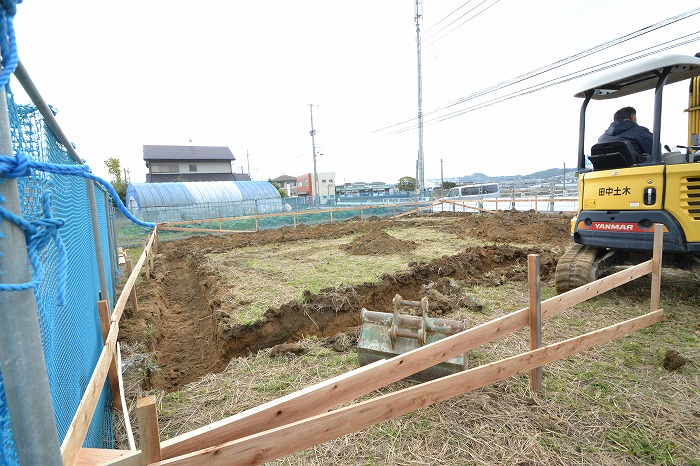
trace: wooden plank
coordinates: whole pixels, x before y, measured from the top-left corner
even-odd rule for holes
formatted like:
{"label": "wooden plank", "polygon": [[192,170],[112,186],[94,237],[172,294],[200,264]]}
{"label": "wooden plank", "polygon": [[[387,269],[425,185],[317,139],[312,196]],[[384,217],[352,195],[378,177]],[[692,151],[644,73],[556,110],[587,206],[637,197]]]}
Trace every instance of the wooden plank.
{"label": "wooden plank", "polygon": [[79,453],[76,465],[79,466],[93,466],[95,465],[113,461],[116,459],[123,458],[131,453],[130,451],[126,450],[107,449],[87,448],[82,448]]}
{"label": "wooden plank", "polygon": [[154,249],[155,254],[157,254],[160,246],[160,244],[158,232],[158,225],[156,225],[153,231],[154,239],[153,247]]}
{"label": "wooden plank", "polygon": [[125,397],[121,367],[122,367],[122,362],[119,341],[116,345],[117,367],[119,368],[118,373],[118,381],[121,404],[124,408],[123,411],[123,415],[128,444],[131,451],[135,451],[136,449],[127,403]]}
{"label": "wooden plank", "polygon": [[[136,293],[134,285],[130,287],[129,295],[130,303],[131,301],[132,313],[137,316],[138,310],[138,302]],[[127,277],[131,277],[133,272],[133,268],[131,259],[127,259],[126,262]],[[123,294],[126,290],[122,290]]]}
{"label": "wooden plank", "polygon": [[[250,216],[237,216],[224,218],[191,220],[172,222],[163,222],[158,224],[158,228],[162,230],[175,231],[183,231],[181,230],[171,230],[176,225],[184,225],[202,223],[212,223],[222,221],[230,221],[245,220],[250,218]],[[302,213],[296,212],[287,212],[257,215],[258,218],[266,218],[302,215],[306,215],[327,212],[323,210],[310,210]],[[394,204],[366,205],[361,206],[362,209],[381,209],[389,207],[396,207],[401,206],[412,205],[415,203],[392,203]],[[515,199],[505,198],[498,198],[498,202],[504,202],[508,203],[513,202],[517,203],[538,201],[532,198],[519,198]],[[359,206],[350,206],[348,207],[334,207],[333,212],[360,210]],[[575,197],[555,198],[560,201],[577,201]],[[454,203],[454,201],[435,201],[433,205],[445,203]],[[481,209],[476,207],[466,206],[466,207],[491,213],[495,212]],[[202,229],[203,232],[217,232],[220,230],[208,229]],[[482,200],[487,202],[496,201],[496,198]],[[185,229],[185,231],[199,231],[196,229]],[[227,230],[231,232],[237,230]],[[427,206],[422,209],[427,209]]]}
{"label": "wooden plank", "polygon": [[[524,328],[528,322],[527,307],[412,351],[387,360],[378,361],[375,366],[365,366],[340,377],[329,380],[263,405],[227,418],[213,424],[162,442],[162,458],[169,458],[254,433],[262,425],[270,428],[299,420],[335,407],[450,358],[461,355],[484,344]],[[640,271],[648,270],[649,265],[640,264],[634,268],[627,269],[600,280],[598,285],[575,289],[542,302],[542,318],[547,318],[625,282],[643,275]]]}
{"label": "wooden plank", "polygon": [[[528,308],[529,312],[530,346],[531,351],[541,346],[541,305],[540,258],[538,254],[528,254],[528,274],[529,296],[529,304]],[[530,371],[530,387],[533,392],[539,393],[541,389],[542,371],[541,366]]]}
{"label": "wooden plank", "polygon": [[155,236],[152,234],[146,247],[142,253],[133,271],[129,276],[126,283],[123,288],[115,305],[112,314],[112,322],[119,322],[125,306],[127,298],[129,299],[131,290],[132,290],[146,259],[146,248],[150,248],[155,240]]}
{"label": "wooden plank", "polygon": [[[252,217],[250,216],[236,216],[234,217],[218,217],[215,219],[202,219],[159,223],[158,226],[161,230],[168,229],[175,225],[184,225],[200,223],[212,223],[215,221],[229,221],[246,220]],[[301,212],[286,212],[267,214],[258,215],[259,218],[266,218],[303,215],[308,215],[327,212],[326,210],[322,210],[312,210]],[[406,204],[383,204],[381,205],[365,205],[361,208],[368,209],[382,209],[390,206],[403,205],[408,205]],[[334,212],[359,210],[359,207],[355,206],[351,206],[349,207],[334,207]]]}
{"label": "wooden plank", "polygon": [[663,311],[656,311],[630,320],[489,364],[438,379],[312,417],[193,453],[163,461],[156,464],[186,466],[202,465],[213,466],[236,464],[260,464],[368,427],[384,421],[519,374],[551,362],[579,353],[597,345],[616,339],[660,321],[663,315]]}
{"label": "wooden plank", "polygon": [[118,247],[117,251],[118,261],[118,265],[125,265],[126,258],[126,254],[123,248],[122,247]]}
{"label": "wooden plank", "polygon": [[498,213],[495,211],[489,210],[469,205],[466,204],[467,201],[461,201],[463,202],[445,200],[444,203],[450,204],[479,211],[485,213]]}
{"label": "wooden plank", "polygon": [[74,465],[80,453],[80,449],[84,440],[108,373],[114,357],[119,328],[118,324],[126,302],[140,270],[146,260],[147,249],[151,247],[156,237],[152,234],[133,272],[129,277],[116,304],[111,316],[111,324],[102,350],[90,379],[62,443],[61,450],[64,465]]}
{"label": "wooden plank", "polygon": [[[113,353],[108,371],[108,375],[113,405],[115,410],[122,412],[124,409],[121,401],[123,397],[119,384],[119,372],[115,355]],[[97,304],[98,311],[103,340],[105,342],[108,335],[111,322],[109,311],[109,306],[107,300],[100,300]]]}
{"label": "wooden plank", "polygon": [[79,405],[64,438],[61,448],[61,452],[64,465],[74,465],[79,455],[81,447],[85,438],[105,381],[114,353],[114,349],[118,334],[118,323],[112,322],[106,341]]}
{"label": "wooden plank", "polygon": [[436,205],[440,203],[438,202],[434,202],[428,206],[418,207],[410,211],[402,213],[397,215],[394,215],[390,218],[395,219],[410,215],[417,213],[420,214],[420,211],[423,210],[431,209]]}
{"label": "wooden plank", "polygon": [[[144,270],[144,280],[148,280],[150,273],[150,247],[148,247],[152,242],[147,243],[146,241],[142,241],[143,250],[142,255],[146,256],[143,264]],[[154,237],[151,235],[151,239]]]}
{"label": "wooden plank", "polygon": [[652,269],[651,261],[647,261],[602,278],[594,282],[566,292],[554,297],[548,299],[542,302],[542,318],[548,318],[552,313],[556,313],[613,289],[623,284],[639,278],[647,274],[651,273]]}
{"label": "wooden plank", "polygon": [[161,229],[164,231],[185,231],[189,232],[212,233],[255,233],[255,230],[229,230],[209,229],[197,228],[177,227],[163,226]]}
{"label": "wooden plank", "polygon": [[141,444],[142,460],[144,464],[150,464],[162,460],[161,454],[160,439],[158,429],[158,421],[155,403],[156,399],[154,395],[137,400],[136,410],[138,421],[138,428]]}
{"label": "wooden plank", "polygon": [[651,262],[652,266],[651,292],[650,305],[651,311],[657,310],[660,306],[661,271],[663,242],[663,225],[658,223],[654,225],[654,234],[653,253]]}

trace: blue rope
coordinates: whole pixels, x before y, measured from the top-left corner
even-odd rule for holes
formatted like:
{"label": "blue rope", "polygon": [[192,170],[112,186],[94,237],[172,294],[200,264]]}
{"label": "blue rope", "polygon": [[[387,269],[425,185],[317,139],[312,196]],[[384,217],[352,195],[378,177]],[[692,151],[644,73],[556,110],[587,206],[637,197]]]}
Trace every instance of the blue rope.
{"label": "blue rope", "polygon": [[2,62],[3,68],[0,74],[0,88],[9,85],[10,77],[15,70],[18,63],[18,56],[13,21],[17,10],[16,5],[23,0],[0,0],[0,52],[2,56]]}
{"label": "blue rope", "polygon": [[[38,254],[48,243],[52,238],[58,250],[59,270],[58,297],[59,305],[64,305],[65,297],[67,261],[65,248],[57,229],[64,225],[64,220],[54,218],[52,214],[50,191],[45,191],[42,196],[42,206],[44,217],[34,221],[28,222],[1,205],[6,199],[0,194],[0,221],[4,217],[25,231],[29,258],[35,273],[34,279],[30,282],[18,284],[0,284],[0,291],[19,291],[36,288],[40,283],[44,274]],[[141,226],[152,228],[156,225],[150,222],[144,222],[134,217],[126,208],[111,184],[91,173],[89,167],[85,165],[67,165],[55,164],[32,161],[23,152],[17,152],[16,157],[0,155],[0,181],[4,178],[16,178],[32,175],[32,169],[63,175],[79,176],[95,181],[105,188],[110,194],[122,213],[133,222]],[[0,231],[0,238],[4,237]]]}
{"label": "blue rope", "polygon": [[[44,217],[34,221],[28,222],[12,212],[0,206],[0,218],[6,218],[24,231],[26,237],[29,259],[35,272],[33,280],[27,283],[13,284],[0,284],[0,291],[21,291],[35,288],[41,283],[44,273],[38,254],[52,239],[57,247],[59,263],[58,286],[58,304],[63,305],[65,301],[67,259],[64,245],[57,230],[65,224],[64,220],[52,217],[51,194],[48,190],[42,194],[42,208]],[[4,202],[5,198],[0,195],[0,202]],[[4,236],[0,233],[0,238]]]}
{"label": "blue rope", "polygon": [[24,176],[31,176],[32,172],[31,169],[62,175],[67,175],[78,176],[89,179],[96,182],[106,189],[112,197],[116,205],[125,216],[134,223],[140,226],[151,228],[155,228],[155,223],[151,222],[145,222],[133,216],[127,209],[110,183],[91,173],[90,168],[86,165],[68,165],[39,162],[31,160],[22,152],[17,152],[16,157],[0,155],[0,176],[4,176],[8,178],[14,178]]}

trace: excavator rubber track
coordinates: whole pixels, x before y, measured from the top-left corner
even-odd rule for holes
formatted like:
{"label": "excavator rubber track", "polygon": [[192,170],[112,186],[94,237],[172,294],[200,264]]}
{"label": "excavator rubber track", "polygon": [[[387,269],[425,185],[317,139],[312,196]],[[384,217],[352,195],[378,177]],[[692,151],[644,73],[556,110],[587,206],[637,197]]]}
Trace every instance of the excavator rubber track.
{"label": "excavator rubber track", "polygon": [[576,244],[572,244],[558,261],[555,273],[555,281],[557,293],[562,293],[592,282],[597,278],[598,270],[596,258],[600,255],[602,249]]}

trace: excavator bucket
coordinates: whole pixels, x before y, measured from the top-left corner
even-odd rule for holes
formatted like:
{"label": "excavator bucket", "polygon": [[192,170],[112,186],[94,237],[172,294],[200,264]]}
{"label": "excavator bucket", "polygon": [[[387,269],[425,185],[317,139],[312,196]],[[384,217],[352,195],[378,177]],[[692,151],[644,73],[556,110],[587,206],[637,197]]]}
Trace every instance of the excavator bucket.
{"label": "excavator bucket", "polygon": [[[358,353],[360,365],[365,365],[381,359],[387,359],[465,330],[465,322],[449,319],[433,318],[428,317],[428,299],[424,297],[419,301],[410,301],[402,300],[401,296],[397,294],[393,300],[394,313],[374,312],[363,308],[361,312],[361,331],[358,343]],[[464,354],[407,377],[410,380],[422,382],[446,376],[463,370],[468,367],[468,354]],[[402,315],[398,312],[402,306],[421,308],[421,316],[407,315]]]}

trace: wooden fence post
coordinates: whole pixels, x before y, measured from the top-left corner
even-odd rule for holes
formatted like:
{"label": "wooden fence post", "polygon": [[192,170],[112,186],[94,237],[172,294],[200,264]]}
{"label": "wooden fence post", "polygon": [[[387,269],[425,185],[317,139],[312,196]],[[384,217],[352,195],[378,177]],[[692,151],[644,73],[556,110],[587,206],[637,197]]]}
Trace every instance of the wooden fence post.
{"label": "wooden fence post", "polygon": [[663,239],[663,230],[664,226],[658,223],[654,225],[654,237],[652,263],[651,292],[650,306],[652,311],[658,310],[660,306],[660,296],[661,274]]}
{"label": "wooden fence post", "polygon": [[138,427],[140,439],[141,449],[144,464],[148,464],[161,461],[160,438],[159,438],[157,414],[155,405],[156,401],[155,396],[150,396],[137,400],[136,410],[138,421]]}
{"label": "wooden fence post", "polygon": [[[117,359],[115,354],[113,354],[111,362],[109,366],[108,375],[114,409],[123,412],[124,408],[121,401],[122,399],[119,386],[119,375],[117,371],[121,369],[117,367]],[[97,304],[101,330],[104,343],[106,342],[111,323],[108,303],[105,299],[97,302]]]}
{"label": "wooden fence post", "polygon": [[157,224],[153,231],[154,237],[154,253],[156,254],[158,253],[159,245],[159,240],[158,229]]}
{"label": "wooden fence post", "polygon": [[[130,299],[132,307],[132,313],[135,314],[138,312],[138,307],[137,296],[135,290],[135,285],[131,287],[130,294]],[[127,259],[126,262],[127,278],[130,277],[133,271],[133,267],[131,259]]]}
{"label": "wooden fence post", "polygon": [[[530,350],[538,349],[541,345],[541,310],[540,287],[540,257],[536,254],[528,254],[528,273],[529,295],[529,317],[530,339]],[[538,367],[530,371],[530,387],[533,392],[539,393],[541,389],[542,368]]]}
{"label": "wooden fence post", "polygon": [[146,256],[144,263],[144,279],[147,280],[149,276],[150,273],[149,268],[150,260],[147,248],[147,242],[144,240],[142,241],[143,251]]}

